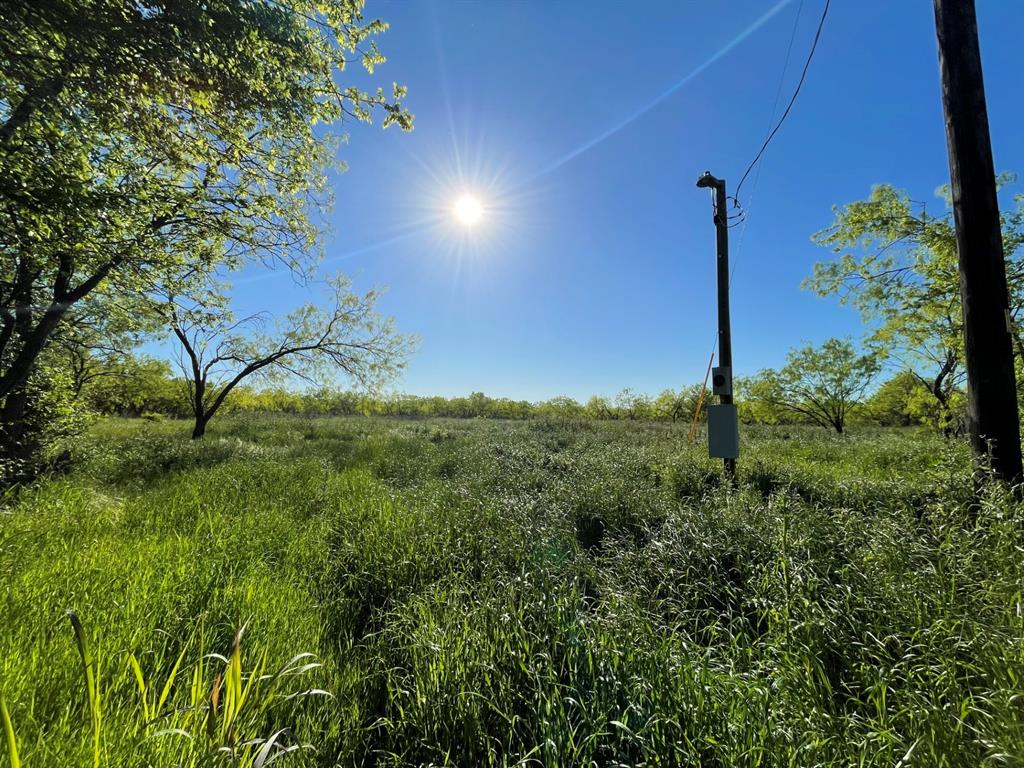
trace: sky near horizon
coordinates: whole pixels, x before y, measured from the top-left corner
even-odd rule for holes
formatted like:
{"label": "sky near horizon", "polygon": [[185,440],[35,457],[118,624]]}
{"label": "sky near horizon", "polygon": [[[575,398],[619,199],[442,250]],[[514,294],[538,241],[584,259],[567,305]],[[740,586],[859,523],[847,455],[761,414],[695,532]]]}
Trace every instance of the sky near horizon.
{"label": "sky near horizon", "polygon": [[[349,170],[331,178],[335,196],[322,271],[350,274],[357,289],[388,286],[379,308],[422,342],[396,389],[415,394],[463,395],[473,391],[528,400],[613,394],[625,387],[650,394],[702,380],[715,338],[715,257],[709,193],[694,186],[705,169],[735,185],[793,92],[825,0],[670,1],[368,0],[366,14],[391,23],[377,41],[389,61],[359,85],[408,85],[407,107],[416,115],[413,133],[353,123],[339,151]],[[949,180],[931,2],[834,0],[810,72],[791,114],[741,192],[747,223],[731,230],[734,367],[739,375],[781,365],[790,347],[863,332],[856,312],[800,288],[815,261],[828,257],[809,237],[832,222],[832,205],[863,199],[875,183],[891,182],[938,212],[944,207],[934,190]],[[1024,172],[1019,77],[1024,1],[978,0],[979,27],[996,170]],[[266,276],[252,271],[235,278],[235,308],[283,314],[311,297],[283,273]],[[451,214],[458,198],[474,194],[484,209],[479,223],[468,229]]]}

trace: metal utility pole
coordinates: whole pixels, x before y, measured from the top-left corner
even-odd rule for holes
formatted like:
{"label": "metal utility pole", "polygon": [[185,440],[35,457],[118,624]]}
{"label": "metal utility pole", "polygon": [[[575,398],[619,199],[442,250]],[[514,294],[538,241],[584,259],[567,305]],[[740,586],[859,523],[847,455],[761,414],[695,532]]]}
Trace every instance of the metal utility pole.
{"label": "metal utility pole", "polygon": [[709,451],[711,456],[723,458],[725,473],[732,483],[736,484],[736,460],[739,451],[738,420],[733,400],[732,379],[732,361],[729,292],[728,230],[726,184],[724,180],[716,178],[707,171],[697,180],[697,187],[715,189],[715,209],[714,218],[717,248],[718,340],[719,366],[714,369],[712,380],[714,394],[719,395],[720,405],[708,407],[708,425]]}
{"label": "metal utility pole", "polygon": [[1014,484],[1022,480],[1022,461],[1008,291],[982,71],[974,0],[934,0],[935,16],[959,264],[968,387],[968,424],[974,453],[989,457],[996,475]]}

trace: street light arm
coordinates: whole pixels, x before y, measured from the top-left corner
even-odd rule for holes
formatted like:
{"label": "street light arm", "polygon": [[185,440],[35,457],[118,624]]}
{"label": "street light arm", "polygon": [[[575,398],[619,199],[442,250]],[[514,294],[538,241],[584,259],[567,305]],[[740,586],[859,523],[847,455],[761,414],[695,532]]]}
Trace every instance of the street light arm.
{"label": "street light arm", "polygon": [[697,180],[696,185],[699,188],[707,188],[724,189],[724,180],[714,177],[709,171],[705,171]]}

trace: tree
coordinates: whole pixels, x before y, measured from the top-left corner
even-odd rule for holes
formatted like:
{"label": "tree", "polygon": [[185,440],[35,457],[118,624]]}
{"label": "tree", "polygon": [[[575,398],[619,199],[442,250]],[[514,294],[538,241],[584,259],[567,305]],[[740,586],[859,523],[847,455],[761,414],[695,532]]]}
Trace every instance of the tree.
{"label": "tree", "polygon": [[762,393],[766,388],[764,372],[750,376],[736,376],[733,380],[734,399],[737,403],[738,417],[742,423],[772,425],[807,421],[803,416],[781,407],[776,402],[768,400]]}
{"label": "tree", "polygon": [[175,416],[185,416],[190,411],[183,395],[182,382],[173,378],[171,366],[164,360],[132,356],[127,356],[106,362],[93,368],[94,375],[89,379],[80,395],[90,407],[101,413],[130,417],[137,417],[147,413],[157,413]]}
{"label": "tree", "polygon": [[537,414],[546,418],[557,419],[565,421],[577,419],[583,416],[585,412],[583,406],[573,398],[566,396],[557,396],[537,404],[534,409]]}
{"label": "tree", "polygon": [[160,329],[159,319],[150,311],[148,300],[138,300],[129,296],[116,296],[105,286],[101,286],[71,308],[54,331],[50,344],[54,354],[63,360],[68,370],[75,395],[79,397],[91,383],[102,377],[117,377],[133,366],[133,354],[146,334]]}
{"label": "tree", "polygon": [[[882,353],[896,358],[906,366],[936,400],[939,410],[938,426],[948,435],[952,429],[952,399],[964,382],[963,331],[955,230],[948,211],[942,217],[929,216],[924,205],[913,202],[907,194],[889,185],[877,185],[868,199],[837,208],[833,224],[813,237],[818,244],[832,248],[839,258],[817,264],[805,285],[820,295],[838,295],[842,303],[857,307],[869,329],[868,341]],[[1014,321],[1024,307],[1024,266],[1019,255],[1024,238],[1024,198],[1017,196],[1017,208],[1003,216],[1003,239],[1011,292],[1010,303]],[[1024,336],[1015,321],[1014,338],[1018,351],[1024,353]],[[1003,175],[999,184],[1009,183],[1013,176]],[[939,190],[948,203],[948,187]]]}
{"label": "tree", "polygon": [[647,394],[637,393],[627,386],[616,395],[615,402],[616,408],[630,420],[642,420],[651,418],[653,410],[651,398]]}
{"label": "tree", "polygon": [[587,402],[584,407],[584,412],[588,418],[604,420],[612,418],[613,414],[610,405],[605,397],[594,395]]}
{"label": "tree", "polygon": [[[316,217],[326,204],[325,170],[333,161],[333,145],[323,128],[349,118],[368,120],[376,108],[385,112],[384,124],[411,128],[411,116],[400,107],[403,88],[372,94],[339,84],[337,75],[356,58],[370,71],[384,60],[370,38],[385,29],[383,22],[362,19],[362,0],[210,0],[200,3],[159,0],[144,3],[11,0],[0,17],[0,174],[5,181],[0,196],[0,458],[24,458],[32,443],[26,437],[27,382],[70,311],[103,285],[118,295],[150,293],[155,278],[237,268],[251,259],[276,262],[304,272],[317,241]],[[170,286],[182,293],[189,285]]]}
{"label": "tree", "polygon": [[882,426],[908,426],[926,424],[936,427],[951,426],[962,414],[964,403],[964,394],[960,389],[951,393],[945,406],[940,405],[926,385],[913,371],[903,370],[894,375],[878,387],[865,404],[868,417]]}
{"label": "tree", "polygon": [[788,352],[786,365],[780,371],[768,370],[760,372],[750,384],[750,396],[804,417],[813,423],[833,429],[839,434],[843,433],[852,407],[858,404],[879,371],[878,357],[871,352],[860,356],[849,341],[830,339],[817,348],[810,345]]}
{"label": "tree", "polygon": [[0,456],[0,489],[31,480],[42,470],[53,465],[55,459],[59,459],[58,451],[66,439],[82,431],[88,423],[88,415],[76,390],[74,379],[65,359],[53,349],[45,349],[28,378],[17,392],[20,409],[20,420],[17,426],[24,444],[30,451]]}
{"label": "tree", "polygon": [[669,389],[662,391],[653,402],[653,408],[658,418],[671,420],[674,424],[679,419],[691,420],[696,410],[703,389],[701,385],[692,385],[676,391]]}
{"label": "tree", "polygon": [[923,385],[913,372],[904,369],[880,385],[867,401],[865,406],[871,420],[882,426],[896,426],[905,427],[920,423],[919,419],[911,411],[911,404],[917,400],[918,393],[924,390],[928,394]]}
{"label": "tree", "polygon": [[381,318],[373,309],[379,294],[374,290],[362,295],[353,292],[347,279],[337,278],[329,283],[333,301],[333,309],[323,310],[316,303],[303,306],[290,314],[271,331],[267,331],[268,317],[256,315],[237,320],[227,310],[170,304],[168,310],[172,332],[181,345],[179,365],[185,377],[194,418],[193,439],[202,438],[210,419],[221,409],[230,393],[244,380],[294,378],[310,383],[327,380],[340,371],[363,387],[372,388],[392,377],[404,364],[413,344],[412,338],[396,333],[392,320]]}

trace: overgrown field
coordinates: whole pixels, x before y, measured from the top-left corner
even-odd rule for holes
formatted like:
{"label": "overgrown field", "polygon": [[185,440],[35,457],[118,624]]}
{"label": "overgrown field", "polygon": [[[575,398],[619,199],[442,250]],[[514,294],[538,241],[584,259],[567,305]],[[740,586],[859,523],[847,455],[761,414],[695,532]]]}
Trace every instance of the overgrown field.
{"label": "overgrown field", "polygon": [[[264,419],[216,420],[203,443],[191,443],[184,423],[105,421],[75,447],[77,469],[8,500],[0,517],[0,688],[24,768],[83,766],[281,765],[808,766],[1024,765],[1024,509],[993,487],[981,507],[971,508],[967,450],[922,432],[852,434],[840,440],[810,429],[779,428],[745,433],[740,493],[728,493],[702,446],[687,447],[685,429],[664,425]],[[83,627],[79,641],[66,611],[74,610]]]}

